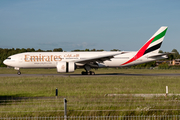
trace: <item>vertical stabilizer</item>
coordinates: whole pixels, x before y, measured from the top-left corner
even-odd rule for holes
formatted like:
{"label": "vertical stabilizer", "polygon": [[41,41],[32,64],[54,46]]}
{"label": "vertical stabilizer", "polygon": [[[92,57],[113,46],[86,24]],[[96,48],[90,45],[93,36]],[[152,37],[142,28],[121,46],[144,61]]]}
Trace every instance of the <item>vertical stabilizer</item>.
{"label": "vertical stabilizer", "polygon": [[169,28],[165,26],[162,26],[147,42],[142,46],[133,58],[132,58],[128,61],[122,64],[123,65],[130,63],[136,60],[144,55],[158,54],[156,53],[158,53],[164,38],[167,30]]}
{"label": "vertical stabilizer", "polygon": [[164,26],[160,28],[148,41],[145,45],[147,44],[148,47],[147,47],[145,51],[141,51],[145,53],[143,55],[150,53],[158,53],[164,38],[167,30],[169,28],[165,26]]}

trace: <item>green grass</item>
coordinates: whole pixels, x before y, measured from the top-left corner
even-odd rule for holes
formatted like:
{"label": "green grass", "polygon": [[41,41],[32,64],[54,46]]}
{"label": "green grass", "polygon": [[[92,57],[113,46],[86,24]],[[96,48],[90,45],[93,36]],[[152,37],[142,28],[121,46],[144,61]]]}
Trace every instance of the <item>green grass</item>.
{"label": "green grass", "polygon": [[[169,88],[169,93],[179,94],[180,82],[180,77],[176,76],[118,76],[90,77],[86,76],[82,77],[62,77],[50,75],[51,76],[31,77],[0,77],[0,117],[4,117],[6,116],[10,117],[27,116],[63,116],[63,99],[66,98],[68,102],[68,116],[75,116],[82,115],[86,116],[91,115],[95,116],[106,115],[163,115],[179,115],[180,111],[180,97],[178,96],[166,97],[168,98],[162,97],[147,98],[139,97],[109,97],[104,95],[109,94],[152,94],[165,93],[165,87],[168,86]],[[95,72],[100,74],[113,73],[125,73],[129,74],[148,73],[151,71],[151,73],[171,73],[178,73],[178,70],[149,70],[117,69],[100,69]],[[21,69],[26,74],[42,74],[41,73],[55,74],[56,70],[54,69]],[[2,69],[1,73],[13,72],[13,69]],[[58,88],[59,95],[57,99],[55,97],[55,89]],[[74,74],[79,74],[80,70],[79,70]]]}

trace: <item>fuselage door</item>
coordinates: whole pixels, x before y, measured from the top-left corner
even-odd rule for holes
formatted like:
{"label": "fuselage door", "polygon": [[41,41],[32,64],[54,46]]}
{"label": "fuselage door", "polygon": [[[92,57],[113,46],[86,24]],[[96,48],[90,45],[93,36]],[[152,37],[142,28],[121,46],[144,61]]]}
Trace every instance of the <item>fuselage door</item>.
{"label": "fuselage door", "polygon": [[23,56],[20,55],[18,58],[19,63],[22,63],[23,61]]}

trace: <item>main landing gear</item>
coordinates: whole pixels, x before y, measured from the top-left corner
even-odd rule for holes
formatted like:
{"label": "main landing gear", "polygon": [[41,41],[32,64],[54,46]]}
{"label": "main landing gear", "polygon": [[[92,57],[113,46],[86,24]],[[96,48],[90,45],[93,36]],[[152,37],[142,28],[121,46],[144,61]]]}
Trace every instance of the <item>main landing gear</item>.
{"label": "main landing gear", "polygon": [[85,65],[84,68],[86,71],[87,72],[83,71],[82,72],[81,74],[84,75],[95,75],[95,72],[91,71],[90,72],[91,68],[89,65]]}

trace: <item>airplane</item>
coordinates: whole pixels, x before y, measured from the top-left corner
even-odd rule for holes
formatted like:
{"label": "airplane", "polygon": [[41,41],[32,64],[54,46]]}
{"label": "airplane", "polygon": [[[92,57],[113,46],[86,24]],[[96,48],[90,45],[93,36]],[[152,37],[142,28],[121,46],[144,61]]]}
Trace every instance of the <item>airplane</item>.
{"label": "airplane", "polygon": [[96,68],[113,67],[126,67],[149,62],[161,59],[169,58],[167,56],[168,53],[159,53],[160,48],[168,28],[167,26],[162,26],[141,48],[137,51],[123,51],[95,52],[29,52],[21,53],[10,56],[5,60],[3,62],[6,66],[14,67],[14,69],[18,71],[17,74],[21,75],[20,68],[56,68],[58,73],[63,73],[74,72],[76,68],[83,68],[86,70],[81,72],[82,75],[93,75],[96,73],[90,70],[93,68],[98,69]]}

